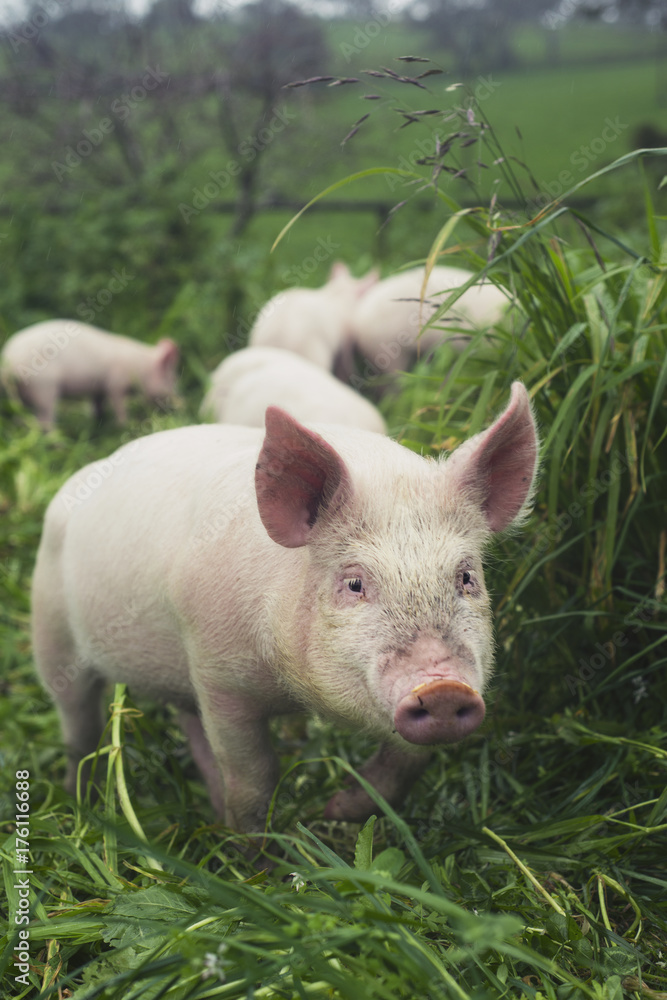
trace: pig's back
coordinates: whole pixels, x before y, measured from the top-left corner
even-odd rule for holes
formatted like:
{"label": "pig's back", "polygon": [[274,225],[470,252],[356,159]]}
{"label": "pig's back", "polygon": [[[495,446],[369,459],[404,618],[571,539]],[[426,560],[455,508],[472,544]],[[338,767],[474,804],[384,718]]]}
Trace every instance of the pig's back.
{"label": "pig's back", "polygon": [[[424,269],[420,268],[389,277],[378,283],[361,299],[352,316],[352,337],[365,355],[396,337],[402,337],[403,347],[415,346],[420,328],[428,321],[438,306],[446,300],[448,292],[469,280],[473,274],[463,269],[451,267],[435,267],[429,276],[426,289],[426,297],[429,301],[421,302]],[[456,301],[446,315],[454,326],[481,328],[494,324],[501,318],[507,304],[506,298],[497,287],[488,282],[483,285],[471,287]],[[424,332],[420,341],[422,347],[428,350],[447,337],[446,329],[430,329]]]}
{"label": "pig's back", "polygon": [[199,508],[212,491],[231,496],[252,473],[262,437],[259,431],[248,428],[230,428],[217,425],[187,427],[160,432],[129,442],[106,459],[98,460],[85,467],[67,481],[50,504],[48,516],[60,517],[71,539],[97,525],[104,524],[104,549],[115,544],[125,550],[136,532],[145,532],[144,543],[155,545],[159,563],[167,565],[172,552],[196,526],[197,517],[204,516]]}
{"label": "pig's back", "polygon": [[42,596],[58,588],[77,657],[90,661],[101,674],[133,684],[136,689],[154,690],[159,683],[168,701],[185,705],[193,700],[187,668],[187,635],[182,626],[180,602],[182,569],[196,560],[195,575],[206,588],[207,567],[217,564],[210,556],[217,548],[217,559],[229,562],[229,534],[241,522],[248,533],[261,528],[254,500],[254,466],[262,435],[256,430],[212,425],[161,432],[124,446],[107,459],[90,464],[66,482],[48,507],[33,583],[33,607],[48,605]]}
{"label": "pig's back", "polygon": [[102,383],[110,367],[120,364],[131,370],[150,347],[131,338],[111,333],[75,320],[47,320],[18,331],[7,342],[3,350],[3,360],[13,375],[20,376],[22,368],[27,368],[33,376],[45,381],[56,381],[72,391],[90,391],[96,387],[90,384],[92,378]]}
{"label": "pig's back", "polygon": [[323,289],[289,289],[272,300],[262,309],[250,334],[249,345],[255,347],[273,347],[291,351],[326,369],[331,369],[336,354],[343,344],[346,330],[341,312],[340,303]]}
{"label": "pig's back", "polygon": [[328,372],[304,358],[285,350],[267,347],[250,347],[229,356],[212,375],[212,387],[202,407],[203,412],[214,412],[217,420],[224,423],[238,423],[255,427],[263,427],[266,408],[271,404],[285,409],[298,420],[308,423],[336,423],[346,426],[363,428],[378,433],[387,433],[382,416],[374,406],[352,389],[341,382]]}
{"label": "pig's back", "polygon": [[[430,318],[436,307],[428,301],[422,302],[421,298],[424,269],[416,269],[392,276],[378,283],[359,301],[352,318],[353,336],[363,353],[376,347],[382,340],[403,335],[405,342],[402,346],[414,346],[419,329]],[[440,272],[451,269],[436,268],[430,277],[426,291],[426,296],[445,287],[451,287],[469,276],[453,268],[446,284]]]}

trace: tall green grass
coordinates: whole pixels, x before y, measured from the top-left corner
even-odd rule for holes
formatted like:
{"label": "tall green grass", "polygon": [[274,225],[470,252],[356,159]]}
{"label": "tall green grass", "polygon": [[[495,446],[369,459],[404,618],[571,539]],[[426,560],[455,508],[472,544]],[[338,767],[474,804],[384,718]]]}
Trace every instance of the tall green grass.
{"label": "tall green grass", "polygon": [[[667,317],[663,223],[652,208],[652,181],[643,179],[637,154],[612,166],[631,184],[646,184],[645,242],[626,247],[624,234],[600,231],[595,220],[578,217],[588,236],[570,247],[563,237],[568,200],[511,215],[496,204],[462,215],[450,195],[433,186],[443,225],[426,261],[457,260],[505,289],[514,306],[501,328],[473,339],[460,356],[445,346],[403,379],[401,391],[382,401],[391,427],[406,446],[436,454],[481,429],[506,402],[510,381],[520,377],[529,388],[542,433],[542,473],[533,516],[521,533],[495,546],[487,571],[497,619],[498,666],[483,730],[460,746],[441,749],[403,809],[359,827],[322,822],[323,804],[370,749],[367,742],[315,720],[275,725],[283,766],[264,846],[216,826],[186,748],[168,710],[134,704],[118,689],[98,771],[104,791],[101,803],[73,802],[61,790],[64,762],[57,721],[32,672],[28,635],[29,581],[42,515],[49,498],[71,470],[117,446],[119,434],[111,425],[88,432],[79,408],[68,409],[59,432],[46,438],[11,401],[2,401],[0,468],[0,640],[5,666],[0,710],[3,841],[0,850],[9,921],[2,925],[0,972],[6,997],[145,998],[502,998],[615,1000],[667,996],[667,798],[665,569]],[[14,779],[16,769],[30,770],[32,860],[29,987],[16,982]],[[195,410],[198,389],[187,387],[187,412],[154,420],[135,409],[131,434],[184,423]]]}

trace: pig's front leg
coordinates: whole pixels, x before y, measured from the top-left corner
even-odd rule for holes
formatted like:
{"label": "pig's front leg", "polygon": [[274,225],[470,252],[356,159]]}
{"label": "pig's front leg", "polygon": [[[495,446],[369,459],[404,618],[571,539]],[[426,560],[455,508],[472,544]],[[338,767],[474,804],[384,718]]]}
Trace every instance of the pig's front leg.
{"label": "pig's front leg", "polygon": [[222,821],[224,817],[224,792],[220,773],[209,742],[206,736],[201,719],[198,714],[185,711],[181,711],[178,716],[180,725],[188,740],[193,758],[205,782],[216,817]]}
{"label": "pig's front leg", "polygon": [[55,415],[59,394],[58,387],[55,381],[49,381],[45,379],[33,385],[21,384],[19,390],[20,397],[27,406],[35,411],[38,420],[43,430],[48,431],[53,429],[55,421]]}
{"label": "pig's front leg", "polygon": [[104,391],[94,392],[92,396],[93,415],[97,423],[101,423],[104,419],[105,415],[105,409],[106,395]]}
{"label": "pig's front leg", "polygon": [[[411,753],[392,744],[383,744],[359,772],[392,806],[400,805],[418,777],[427,765],[430,758],[430,752],[422,750]],[[363,822],[371,815],[379,812],[380,808],[356,781],[350,778],[347,782],[348,786],[335,794],[329,801],[324,812],[324,818],[329,819]]]}
{"label": "pig's front leg", "polygon": [[117,422],[121,427],[127,423],[127,412],[126,393],[125,389],[112,389],[109,393],[109,400]]}
{"label": "pig's front leg", "polygon": [[[258,714],[257,708],[251,701],[237,695],[221,697],[214,696],[202,703],[201,733],[190,723],[186,728],[196,760],[205,777],[217,813],[227,826],[239,832],[261,832],[264,828],[269,805],[279,777],[278,762],[271,743],[267,715]],[[210,749],[208,753],[203,744],[207,742]]]}

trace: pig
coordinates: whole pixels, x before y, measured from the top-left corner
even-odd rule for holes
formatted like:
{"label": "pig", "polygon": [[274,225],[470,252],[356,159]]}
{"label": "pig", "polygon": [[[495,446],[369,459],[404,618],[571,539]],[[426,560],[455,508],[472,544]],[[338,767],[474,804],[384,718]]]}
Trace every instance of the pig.
{"label": "pig", "polygon": [[164,403],[171,401],[174,392],[179,349],[173,340],[162,339],[155,345],[148,345],[127,337],[110,333],[76,320],[51,320],[35,324],[16,333],[6,342],[2,354],[3,381],[15,386],[22,401],[35,412],[44,430],[50,430],[54,425],[57,402],[62,397],[92,397],[97,416],[101,418],[105,397],[109,401],[119,424],[126,423],[126,397],[134,389],[141,391],[151,402]]}
{"label": "pig", "polygon": [[269,405],[279,406],[302,422],[324,422],[362,428],[382,434],[386,432],[385,421],[375,406],[322,368],[289,351],[268,347],[249,347],[229,355],[212,374],[212,384],[200,408],[202,418],[210,417],[220,423],[233,423],[263,428],[265,412]]}
{"label": "pig", "polygon": [[[507,407],[489,428],[463,443],[445,460],[424,458],[382,435],[333,425],[303,425],[277,407],[266,410],[266,430],[211,424],[162,431],[127,444],[109,458],[86,467],[63,486],[49,505],[35,569],[32,596],[33,650],[38,671],[56,703],[70,757],[68,788],[74,788],[78,761],[96,750],[103,726],[100,699],[105,681],[124,682],[140,693],[175,705],[219,817],[232,830],[261,831],[279,773],[267,723],[273,715],[308,710],[374,736],[381,745],[360,772],[389,803],[397,806],[427,763],[430,746],[458,742],[477,728],[486,714],[483,693],[494,666],[490,602],[483,578],[482,551],[493,535],[521,519],[530,498],[537,460],[537,433],[526,388],[516,381]],[[337,790],[326,806],[325,818],[361,821],[378,808],[358,783]]]}
{"label": "pig", "polygon": [[427,328],[420,338],[419,332],[450,292],[470,279],[473,273],[459,268],[438,266],[433,268],[427,283],[425,296],[422,302],[422,289],[425,272],[421,267],[394,275],[379,282],[357,303],[350,320],[350,342],[378,372],[391,373],[408,369],[417,353],[426,355],[446,339],[460,350],[469,338],[449,334],[440,327],[450,324],[458,330],[482,329],[499,323],[508,304],[507,296],[490,282],[469,288],[437,322],[438,326]]}
{"label": "pig", "polygon": [[289,350],[330,371],[334,370],[339,355],[345,348],[349,334],[349,319],[355,305],[378,279],[378,272],[373,270],[356,280],[343,262],[334,262],[327,284],[317,289],[291,288],[278,293],[262,308],[250,332],[249,346],[270,346]]}

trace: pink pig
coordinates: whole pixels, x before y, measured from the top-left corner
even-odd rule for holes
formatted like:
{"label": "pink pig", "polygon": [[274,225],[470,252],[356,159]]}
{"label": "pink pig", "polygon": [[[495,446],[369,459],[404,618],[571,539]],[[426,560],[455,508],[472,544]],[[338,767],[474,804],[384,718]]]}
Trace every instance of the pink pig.
{"label": "pink pig", "polygon": [[[361,772],[390,803],[398,804],[428,761],[428,746],[459,741],[478,727],[486,714],[482,694],[493,669],[492,621],[481,556],[488,539],[520,518],[530,498],[537,460],[537,435],[524,385],[514,382],[509,406],[488,429],[465,442],[446,460],[428,460],[384,437],[362,430],[325,425],[305,426],[275,407],[266,412],[266,431],[215,424],[161,432],[128,444],[109,458],[85,468],[62,487],[49,506],[33,580],[33,639],[38,670],[56,701],[70,755],[69,788],[75,785],[77,762],[96,749],[103,727],[100,699],[106,681],[127,682],[133,690],[176,705],[219,817],[240,832],[261,830],[279,773],[267,726],[271,716],[307,709],[377,737],[381,746]],[[326,806],[325,817],[361,821],[377,807],[357,783],[338,791]]]}
{"label": "pink pig", "polygon": [[16,333],[5,344],[2,355],[3,380],[14,384],[23,402],[35,411],[42,426],[47,430],[53,427],[58,398],[87,396],[92,397],[98,417],[102,414],[104,400],[108,398],[119,424],[126,422],[126,397],[134,389],[138,389],[151,401],[169,401],[174,393],[179,349],[173,341],[164,338],[153,346],[73,320],[52,320],[35,324]]}
{"label": "pink pig", "polygon": [[427,287],[423,289],[425,272],[423,268],[416,268],[393,275],[379,282],[357,303],[350,319],[351,342],[378,371],[391,373],[408,369],[417,355],[426,356],[446,340],[459,351],[470,339],[460,331],[481,329],[498,324],[507,309],[509,300],[498,287],[488,281],[482,285],[474,285],[465,291],[435,326],[420,331],[451,292],[472,278],[472,273],[461,268],[437,266],[430,272]]}
{"label": "pink pig", "polygon": [[327,370],[335,370],[340,355],[348,349],[350,317],[357,303],[378,280],[378,272],[372,269],[363,278],[355,279],[345,264],[337,261],[333,264],[328,282],[320,288],[289,288],[279,293],[267,302],[259,314],[249,335],[249,347],[273,347],[291,351]]}
{"label": "pink pig", "polygon": [[211,385],[200,408],[202,419],[209,417],[223,423],[231,423],[263,428],[267,405],[281,406],[302,422],[331,422],[386,434],[386,425],[380,412],[365,398],[324,369],[290,351],[269,347],[249,347],[228,355],[211,375]]}

